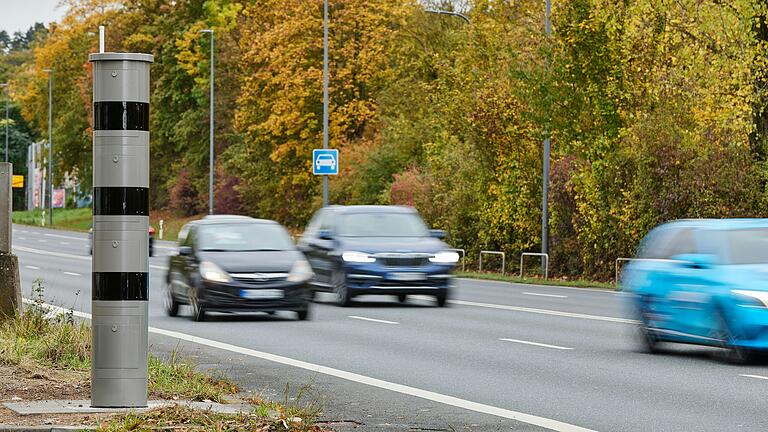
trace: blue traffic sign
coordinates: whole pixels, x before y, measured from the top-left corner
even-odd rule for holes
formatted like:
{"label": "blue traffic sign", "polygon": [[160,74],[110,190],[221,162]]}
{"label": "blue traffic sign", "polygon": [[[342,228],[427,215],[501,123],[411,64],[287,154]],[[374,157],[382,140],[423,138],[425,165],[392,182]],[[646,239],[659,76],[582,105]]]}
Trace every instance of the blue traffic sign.
{"label": "blue traffic sign", "polygon": [[313,149],[313,174],[318,175],[337,175],[339,162],[338,153],[338,149]]}

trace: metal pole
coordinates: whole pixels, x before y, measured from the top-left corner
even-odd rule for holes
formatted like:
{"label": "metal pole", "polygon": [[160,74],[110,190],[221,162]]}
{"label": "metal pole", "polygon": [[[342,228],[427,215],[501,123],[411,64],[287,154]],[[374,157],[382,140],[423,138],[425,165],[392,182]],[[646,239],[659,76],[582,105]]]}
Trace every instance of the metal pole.
{"label": "metal pole", "polygon": [[52,175],[53,169],[52,144],[52,86],[53,70],[51,69],[49,73],[49,144],[49,165],[48,176],[49,198],[49,226],[53,227],[53,193],[52,195],[53,187],[53,179]]}
{"label": "metal pole", "polygon": [[210,119],[209,142],[209,160],[209,214],[214,214],[214,188],[213,184],[214,168],[214,31],[211,29],[210,36],[210,103]]}
{"label": "metal pole", "polygon": [[5,162],[9,162],[9,130],[8,132],[9,124],[9,114],[10,96],[8,90],[8,85],[7,83],[2,86],[6,88],[6,97],[7,95],[6,101],[5,134]]}
{"label": "metal pole", "polygon": [[[548,128],[548,124],[545,124],[543,148],[543,166],[542,209],[542,241],[541,252],[545,254],[549,254],[548,245],[548,193],[550,169],[550,151],[551,143]],[[546,0],[545,29],[547,38],[551,38],[551,24],[550,20],[551,6],[551,0]],[[547,269],[542,261],[542,272],[546,272]],[[548,61],[546,67],[548,68]],[[548,119],[545,120],[548,123]]]}
{"label": "metal pole", "polygon": [[12,254],[12,186],[13,164],[7,163],[0,163],[0,254]]}
{"label": "metal pole", "polygon": [[[324,0],[324,51],[323,58],[324,58],[323,71],[323,148],[328,150],[328,128],[329,116],[328,109],[329,105],[328,84],[328,6],[328,0]],[[328,206],[328,177],[326,174],[323,178],[323,207]]]}

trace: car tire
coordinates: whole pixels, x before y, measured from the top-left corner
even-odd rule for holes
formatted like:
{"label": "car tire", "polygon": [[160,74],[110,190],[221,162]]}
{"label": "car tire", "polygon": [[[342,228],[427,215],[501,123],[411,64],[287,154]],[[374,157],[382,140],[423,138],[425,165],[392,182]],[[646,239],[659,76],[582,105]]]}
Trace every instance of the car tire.
{"label": "car tire", "polygon": [[398,293],[397,298],[400,303],[405,303],[407,300],[408,296],[405,294],[399,294]]}
{"label": "car tire", "polygon": [[306,309],[296,311],[297,315],[299,321],[304,321],[309,320],[310,315],[310,311],[308,306]]}
{"label": "car tire", "polygon": [[735,339],[734,335],[731,330],[727,317],[723,311],[718,308],[715,313],[715,322],[717,326],[715,337],[721,341],[720,346],[722,349],[722,357],[726,362],[739,365],[749,364],[753,360],[754,352],[738,346],[734,343]]}
{"label": "car tire", "polygon": [[435,296],[437,304],[439,307],[443,307],[447,306],[448,294],[448,289],[443,289]]}
{"label": "car tire", "polygon": [[205,321],[205,317],[206,313],[204,308],[201,304],[199,299],[198,290],[193,288],[190,295],[189,302],[191,310],[191,318],[193,321],[200,322]]}
{"label": "car tire", "polygon": [[653,299],[649,296],[642,297],[638,312],[640,324],[638,328],[638,337],[641,351],[653,354],[659,353],[661,351],[660,346],[662,341],[650,325],[651,303]]}
{"label": "car tire", "polygon": [[332,278],[332,282],[333,290],[336,295],[338,304],[343,307],[348,307],[351,303],[352,297],[346,284],[346,274],[341,269],[334,271]]}
{"label": "car tire", "polygon": [[166,282],[163,287],[163,305],[166,312],[168,316],[173,317],[177,316],[179,308],[179,304],[174,297],[171,289],[170,282]]}

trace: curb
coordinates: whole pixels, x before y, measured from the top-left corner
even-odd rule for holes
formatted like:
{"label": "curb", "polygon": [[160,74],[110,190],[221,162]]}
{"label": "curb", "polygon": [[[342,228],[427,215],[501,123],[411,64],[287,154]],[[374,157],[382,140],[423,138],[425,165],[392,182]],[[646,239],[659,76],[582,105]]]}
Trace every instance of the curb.
{"label": "curb", "polygon": [[0,425],[0,432],[59,432],[82,431],[93,431],[98,430],[94,427],[90,426],[65,426],[57,425],[35,426]]}

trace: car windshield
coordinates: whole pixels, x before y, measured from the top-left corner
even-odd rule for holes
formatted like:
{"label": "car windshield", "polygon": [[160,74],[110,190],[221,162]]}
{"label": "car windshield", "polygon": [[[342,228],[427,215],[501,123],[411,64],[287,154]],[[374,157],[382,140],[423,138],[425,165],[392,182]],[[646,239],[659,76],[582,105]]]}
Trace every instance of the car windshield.
{"label": "car windshield", "polygon": [[768,228],[757,228],[753,229],[730,230],[726,232],[726,239],[729,251],[728,264],[768,264]]}
{"label": "car windshield", "polygon": [[202,251],[237,252],[254,251],[277,251],[294,250],[292,239],[282,226],[274,224],[254,223],[237,223],[233,224],[218,224],[201,226],[199,232],[199,246]]}
{"label": "car windshield", "polygon": [[413,213],[353,213],[343,215],[339,224],[338,234],[343,237],[425,237],[429,235],[427,227],[418,215]]}

